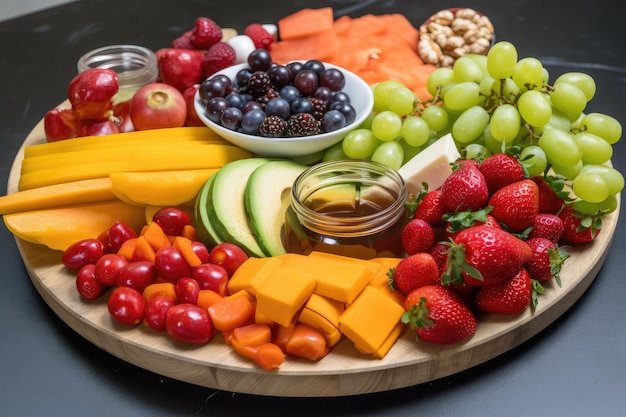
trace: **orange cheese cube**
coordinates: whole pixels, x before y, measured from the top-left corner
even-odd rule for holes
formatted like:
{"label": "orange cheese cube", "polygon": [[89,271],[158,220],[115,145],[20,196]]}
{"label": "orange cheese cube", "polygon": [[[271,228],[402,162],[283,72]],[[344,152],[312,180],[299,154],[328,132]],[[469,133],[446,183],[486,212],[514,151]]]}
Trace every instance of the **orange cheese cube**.
{"label": "orange cheese cube", "polygon": [[[378,359],[382,359],[389,351],[393,346],[398,339],[403,333],[407,326],[401,322],[399,322],[392,331],[382,344],[375,352],[371,353],[372,356]],[[364,354],[364,352],[360,352]]]}
{"label": "orange cheese cube", "polygon": [[367,286],[353,303],[349,305],[340,317],[340,331],[353,342],[358,350],[366,354],[373,354],[382,346],[399,322],[404,311],[402,307],[373,286]]}
{"label": "orange cheese cube", "polygon": [[372,259],[371,261],[379,264],[379,269],[372,276],[368,284],[378,289],[398,303],[399,305],[403,305],[405,297],[399,290],[395,290],[389,286],[389,279],[390,281],[389,273],[392,268],[395,268],[402,258],[397,258],[392,257],[388,258],[380,258]]}
{"label": "orange cheese cube", "polygon": [[340,340],[341,334],[339,331],[339,317],[345,309],[345,305],[337,301],[314,293],[310,297],[298,317],[298,321],[302,323],[307,324],[323,333],[329,346],[332,346]]}
{"label": "orange cheese cube", "polygon": [[345,303],[351,303],[368,283],[371,276],[371,270],[366,261],[335,255],[308,255],[310,256],[292,257],[286,259],[282,267],[306,274],[314,278],[316,283],[315,289],[315,293]]}
{"label": "orange cheese cube", "polygon": [[283,263],[282,259],[277,257],[270,257],[262,258],[250,257],[238,268],[228,282],[228,293],[232,294],[241,290],[245,290],[252,295],[255,296],[259,288]]}
{"label": "orange cheese cube", "polygon": [[282,268],[277,268],[265,281],[258,289],[256,293],[258,316],[264,318],[286,327],[293,321],[299,311],[313,292],[316,286],[315,279],[309,275],[299,271]]}

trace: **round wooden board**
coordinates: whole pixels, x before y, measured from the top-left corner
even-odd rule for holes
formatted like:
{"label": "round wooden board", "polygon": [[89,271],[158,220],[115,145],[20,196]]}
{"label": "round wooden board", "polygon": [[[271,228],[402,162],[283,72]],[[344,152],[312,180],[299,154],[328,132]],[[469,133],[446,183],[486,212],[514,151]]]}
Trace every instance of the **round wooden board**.
{"label": "round wooden board", "polygon": [[[619,210],[605,218],[603,229],[594,242],[569,249],[571,255],[561,272],[562,288],[551,282],[546,285],[546,294],[540,297],[538,309],[512,317],[492,314],[479,316],[479,324],[476,334],[465,342],[451,346],[439,346],[416,340],[415,336],[407,330],[384,359],[379,360],[359,354],[345,337],[325,358],[317,362],[289,357],[277,372],[266,372],[234,353],[219,334],[207,345],[197,346],[177,342],[165,334],[159,333],[144,325],[131,328],[117,324],[108,315],[105,296],[94,302],[82,301],[75,288],[75,276],[60,264],[61,252],[17,239],[17,244],[28,272],[35,286],[45,301],[65,323],[86,339],[108,352],[132,364],[161,375],[201,386],[233,392],[286,397],[322,397],[345,396],[378,392],[416,385],[459,372],[489,360],[523,343],[546,327],[572,306],[594,280],[604,261],[616,227]],[[24,146],[44,142],[43,125],[41,121],[29,135],[17,155],[10,173],[8,190],[12,192],[16,191]]]}

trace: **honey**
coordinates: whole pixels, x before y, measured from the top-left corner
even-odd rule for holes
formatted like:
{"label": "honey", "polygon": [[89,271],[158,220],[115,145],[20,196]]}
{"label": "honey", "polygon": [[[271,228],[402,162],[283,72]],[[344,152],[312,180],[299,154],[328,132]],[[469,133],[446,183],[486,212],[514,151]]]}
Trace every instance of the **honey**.
{"label": "honey", "polygon": [[403,180],[397,172],[381,164],[365,160],[342,160],[317,164],[306,171],[295,181],[291,194],[291,205],[287,210],[285,226],[285,245],[288,252],[306,254],[312,251],[319,251],[349,256],[364,259],[387,256],[403,256],[403,250],[400,239],[401,232],[408,219],[407,211],[405,206],[407,195],[406,187]]}

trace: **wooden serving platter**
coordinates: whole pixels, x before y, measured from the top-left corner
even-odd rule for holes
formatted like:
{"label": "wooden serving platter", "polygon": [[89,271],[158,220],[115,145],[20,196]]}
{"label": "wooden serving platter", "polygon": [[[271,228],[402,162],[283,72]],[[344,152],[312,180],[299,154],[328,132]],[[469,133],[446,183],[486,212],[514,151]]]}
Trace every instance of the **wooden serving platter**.
{"label": "wooden serving platter", "polygon": [[[594,280],[605,260],[616,226],[619,214],[618,210],[605,218],[603,229],[594,242],[568,249],[571,255],[561,272],[562,288],[551,282],[546,285],[546,294],[540,297],[538,308],[533,312],[529,309],[519,316],[487,314],[479,316],[479,324],[476,334],[467,341],[451,346],[440,346],[417,340],[410,331],[406,331],[385,358],[379,360],[359,354],[345,337],[325,358],[317,362],[301,359],[288,358],[278,371],[266,372],[234,353],[218,334],[209,344],[199,346],[181,343],[142,324],[132,328],[115,323],[109,316],[105,296],[91,302],[81,300],[75,288],[75,276],[60,263],[61,252],[17,239],[17,244],[29,275],[34,285],[45,301],[61,319],[79,334],[95,345],[128,362],[155,373],[196,385],[228,391],[261,395],[289,397],[330,397],[381,392],[420,384],[459,372],[487,361],[521,344],[545,328],[572,306]],[[28,136],[16,157],[10,173],[8,188],[10,192],[16,192],[24,146],[44,142],[43,125],[41,121]]]}

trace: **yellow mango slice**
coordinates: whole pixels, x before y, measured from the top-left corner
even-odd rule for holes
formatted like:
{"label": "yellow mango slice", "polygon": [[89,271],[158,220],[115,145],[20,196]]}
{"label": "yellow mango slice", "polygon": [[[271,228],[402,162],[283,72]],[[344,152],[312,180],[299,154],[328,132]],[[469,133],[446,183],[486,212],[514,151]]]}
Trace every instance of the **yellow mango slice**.
{"label": "yellow mango slice", "polygon": [[71,182],[46,186],[18,192],[6,195],[0,197],[0,214],[9,214],[19,212],[43,209],[77,204],[90,203],[117,199],[112,187],[111,180],[105,177]]}
{"label": "yellow mango slice", "polygon": [[132,204],[162,206],[176,206],[191,202],[195,199],[203,185],[218,169],[212,169],[138,172],[116,172],[109,174],[114,194],[122,200]]}
{"label": "yellow mango slice", "polygon": [[138,232],[145,223],[144,218],[144,208],[128,204],[121,201],[114,201],[68,206],[8,214],[3,216],[6,227],[17,237],[26,241],[47,246],[52,249],[63,251],[79,240],[90,238],[95,238],[102,232],[108,229],[117,221],[121,221],[134,230]]}
{"label": "yellow mango slice", "polygon": [[92,152],[88,150],[75,152],[69,152],[63,155],[41,156],[24,159],[18,189],[22,190],[55,184],[92,178],[105,177],[114,172],[162,171],[171,170],[191,170],[213,168],[219,168],[233,160],[251,157],[251,152],[235,146],[216,144],[178,144],[173,142],[167,145],[138,147],[131,145],[123,152],[109,150]]}
{"label": "yellow mango slice", "polygon": [[104,136],[85,136],[62,141],[50,142],[28,146],[24,150],[24,158],[86,150],[95,150],[116,148],[120,151],[129,146],[145,146],[194,141],[219,144],[229,144],[226,140],[218,136],[209,127],[184,127],[180,128],[166,128],[111,134]]}

